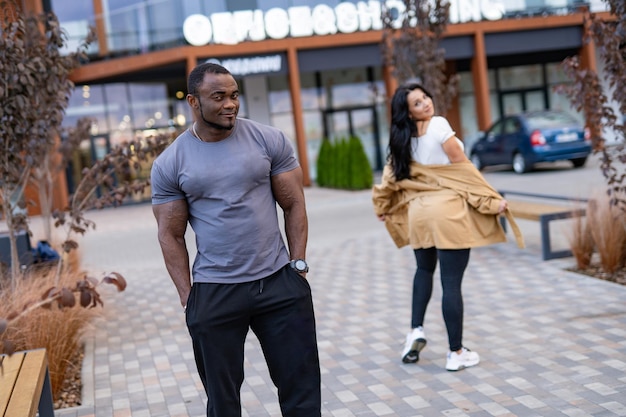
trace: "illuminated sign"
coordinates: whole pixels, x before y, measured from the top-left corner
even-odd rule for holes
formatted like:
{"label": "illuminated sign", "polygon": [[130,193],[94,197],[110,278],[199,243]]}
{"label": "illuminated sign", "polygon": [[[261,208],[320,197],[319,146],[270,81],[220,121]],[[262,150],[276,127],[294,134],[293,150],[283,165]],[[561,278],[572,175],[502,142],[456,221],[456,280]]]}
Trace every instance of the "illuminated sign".
{"label": "illuminated sign", "polygon": [[230,71],[232,75],[241,76],[258,74],[277,73],[283,72],[283,56],[279,54],[274,55],[239,58],[230,58],[221,60],[215,59],[209,59],[205,62],[213,62],[221,65]]}
{"label": "illuminated sign", "polygon": [[[235,44],[246,41],[259,41],[267,39],[283,39],[289,37],[299,37],[319,35],[330,35],[338,33],[350,33],[382,29],[383,25],[381,17],[382,5],[380,1],[371,0],[354,3],[342,2],[333,7],[321,3],[313,7],[305,6],[297,6],[286,9],[272,8],[266,11],[258,10],[247,10],[215,13],[208,16],[197,14],[187,17],[183,25],[184,38],[192,45],[199,46],[210,44]],[[450,23],[457,23],[486,20],[500,20],[506,11],[502,0],[450,0]],[[402,15],[406,9],[403,0],[385,0],[385,7],[398,17],[392,24],[398,28],[402,22]]]}

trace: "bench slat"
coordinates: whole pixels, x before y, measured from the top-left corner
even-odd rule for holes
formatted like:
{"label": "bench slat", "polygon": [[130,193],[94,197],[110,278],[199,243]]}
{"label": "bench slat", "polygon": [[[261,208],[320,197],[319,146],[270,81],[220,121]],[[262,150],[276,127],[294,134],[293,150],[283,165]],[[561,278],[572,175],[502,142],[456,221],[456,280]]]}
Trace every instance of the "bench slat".
{"label": "bench slat", "polygon": [[25,354],[24,352],[19,352],[9,356],[5,356],[3,361],[2,370],[0,370],[0,416],[8,416],[7,411],[8,404],[14,389]]}
{"label": "bench slat", "polygon": [[549,214],[569,212],[575,209],[570,207],[554,205],[512,200],[507,200],[509,208],[514,217],[530,220],[538,221],[542,215]]}
{"label": "bench slat", "polygon": [[47,361],[45,349],[38,349],[25,352],[21,367],[14,387],[14,391],[11,396],[11,400],[5,413],[6,417],[13,416],[24,416],[33,417],[36,415],[44,384],[47,370]]}

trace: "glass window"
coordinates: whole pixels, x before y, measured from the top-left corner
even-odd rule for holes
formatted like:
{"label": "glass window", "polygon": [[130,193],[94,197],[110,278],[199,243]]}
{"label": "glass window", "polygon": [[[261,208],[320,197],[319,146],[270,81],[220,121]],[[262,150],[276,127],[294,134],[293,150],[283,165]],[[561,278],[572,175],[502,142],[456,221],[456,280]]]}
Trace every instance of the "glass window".
{"label": "glass window", "polygon": [[169,124],[173,126],[185,127],[190,125],[193,120],[192,112],[186,100],[184,99],[180,100],[176,99],[173,102],[173,111],[172,118]]}
{"label": "glass window", "polygon": [[300,92],[303,110],[310,110],[319,109],[322,107],[321,103],[323,102],[322,89],[318,88],[316,81],[315,73],[305,73],[301,75],[301,88]]}
{"label": "glass window", "polygon": [[467,152],[477,138],[479,130],[477,122],[476,105],[474,94],[460,94],[459,99],[460,111],[462,130],[461,132],[457,132],[457,136],[465,143],[465,149]]}
{"label": "glass window", "polygon": [[293,123],[293,118],[291,113],[286,114],[281,114],[271,115],[271,125],[277,128],[283,132],[287,136],[291,142],[294,149],[297,149],[297,146],[295,142],[295,131]]}
{"label": "glass window", "polygon": [[534,65],[521,66],[502,68],[498,69],[498,80],[500,89],[504,90],[511,89],[534,87],[542,87],[544,84],[543,69],[541,64],[536,64]]}
{"label": "glass window", "polygon": [[493,122],[501,117],[502,115],[500,112],[500,108],[499,103],[498,94],[494,92],[490,93],[490,107],[491,121]]}
{"label": "glass window", "polygon": [[358,69],[347,69],[328,71],[322,72],[322,87],[326,96],[326,108],[337,108],[368,104],[373,104],[376,100],[376,91],[372,87],[367,76],[367,68],[360,68]]}
{"label": "glass window", "polygon": [[519,132],[521,129],[521,125],[519,121],[515,118],[507,118],[504,125],[503,132],[505,134],[511,134]]}
{"label": "glass window", "polygon": [[130,83],[129,90],[133,119],[133,126],[138,129],[147,129],[165,126],[168,114],[167,88],[165,84],[159,83]]}
{"label": "glass window", "polygon": [[467,93],[473,93],[474,89],[473,80],[473,74],[470,72],[463,72],[457,75],[459,75],[459,86],[458,84],[460,94]]}
{"label": "glass window", "polygon": [[[280,8],[286,10],[290,7],[297,5],[292,3],[302,3],[302,1],[278,0],[257,0],[258,8],[262,10],[268,10],[272,8]],[[303,4],[297,4],[299,6]]]}
{"label": "glass window", "polygon": [[287,76],[274,76],[272,77],[268,77],[268,86],[269,90],[268,94],[270,113],[273,114],[283,112],[292,112],[292,105]]}
{"label": "glass window", "polygon": [[546,69],[548,81],[548,84],[565,83],[571,82],[570,80],[566,75],[563,69],[562,63],[546,63]]}
{"label": "glass window", "polygon": [[130,98],[127,89],[127,85],[122,83],[117,83],[113,84],[108,84],[104,85],[105,98],[107,103],[108,117],[110,129],[113,130],[130,131],[133,127],[133,116],[130,107]]}
{"label": "glass window", "polygon": [[61,22],[66,21],[75,21],[80,20],[91,21],[94,15],[93,6],[93,2],[89,1],[63,0],[50,0],[51,9]]}
{"label": "glass window", "polygon": [[77,121],[82,118],[90,118],[92,121],[92,134],[97,134],[109,131],[108,123],[106,117],[106,107],[102,85],[83,85],[81,86],[76,86],[70,97],[69,101],[62,124],[65,127],[71,127],[76,126]]}
{"label": "glass window", "polygon": [[181,13],[180,4],[170,1],[161,1],[159,2],[149,2],[146,8],[146,12],[148,20],[149,41],[150,49],[158,49],[167,46],[175,45],[179,43],[182,44],[184,38],[182,30],[182,23],[184,19]]}
{"label": "glass window", "polygon": [[[58,0],[50,0],[50,4],[52,11],[57,17],[67,36],[66,48],[61,52],[67,53],[76,51],[82,42],[87,37],[89,30],[89,26],[95,26],[93,6],[93,1]],[[94,42],[89,49],[88,53],[97,53],[97,42]]]}

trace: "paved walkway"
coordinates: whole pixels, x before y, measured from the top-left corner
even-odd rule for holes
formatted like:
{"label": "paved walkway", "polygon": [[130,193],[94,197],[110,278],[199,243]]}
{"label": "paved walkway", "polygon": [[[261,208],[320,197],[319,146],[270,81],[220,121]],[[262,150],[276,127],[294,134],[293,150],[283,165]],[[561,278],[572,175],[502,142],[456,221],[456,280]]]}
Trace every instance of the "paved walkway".
{"label": "paved walkway", "polygon": [[[565,271],[573,259],[541,261],[537,223],[521,223],[529,248],[520,251],[513,242],[473,250],[464,283],[465,311],[465,345],[481,354],[481,365],[455,373],[444,370],[447,340],[440,307],[441,288],[437,284],[425,322],[428,344],[418,364],[401,364],[400,353],[410,321],[410,300],[414,261],[410,249],[396,249],[371,210],[370,191],[352,192],[307,188],[310,221],[309,274],[316,309],[322,372],[323,417],[380,416],[416,417],[421,416],[572,416],[626,416],[626,287]],[[88,217],[96,222],[98,230],[89,232],[81,243],[84,263],[96,273],[121,272],[130,284],[124,293],[104,288],[105,311],[86,337],[87,349],[84,367],[83,407],[57,411],[57,417],[203,417],[205,398],[195,368],[190,342],[176,293],[165,271],[156,239],[156,227],[149,205],[137,205],[91,213]],[[274,391],[257,341],[251,332],[246,347],[246,379],[242,391],[243,417],[280,416]]]}

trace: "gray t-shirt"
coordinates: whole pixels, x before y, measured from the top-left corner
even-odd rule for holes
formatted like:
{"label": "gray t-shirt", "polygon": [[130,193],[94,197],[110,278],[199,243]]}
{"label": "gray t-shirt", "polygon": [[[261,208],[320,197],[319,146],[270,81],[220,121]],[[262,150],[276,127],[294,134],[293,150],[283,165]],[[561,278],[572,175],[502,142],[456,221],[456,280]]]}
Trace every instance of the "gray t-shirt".
{"label": "gray t-shirt", "polygon": [[272,193],[270,180],[271,176],[292,170],[299,166],[290,142],[280,130],[245,119],[238,119],[230,137],[218,142],[203,142],[186,130],[154,162],[151,174],[152,204],[161,204],[185,198],[189,208],[189,222],[196,235],[197,252],[193,266],[193,282],[222,283],[237,283],[253,281],[270,275],[289,262],[289,256],[282,237],[278,222],[276,202]]}

